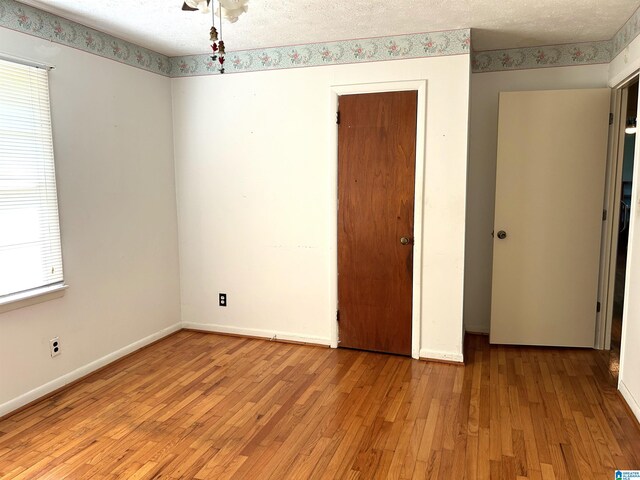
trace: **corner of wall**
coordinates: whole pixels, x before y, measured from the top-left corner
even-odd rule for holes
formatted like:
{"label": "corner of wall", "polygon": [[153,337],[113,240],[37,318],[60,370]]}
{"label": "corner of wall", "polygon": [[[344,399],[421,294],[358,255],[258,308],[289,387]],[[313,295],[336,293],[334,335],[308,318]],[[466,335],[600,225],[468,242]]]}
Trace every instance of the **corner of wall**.
{"label": "corner of wall", "polygon": [[627,387],[622,378],[619,382],[618,387],[619,392],[626,402],[629,408],[635,416],[640,423],[640,399],[636,399],[631,392]]}
{"label": "corner of wall", "polygon": [[47,383],[9,400],[4,403],[0,404],[0,418],[24,407],[34,402],[42,399],[71,384],[120,359],[162,339],[182,329],[181,324],[177,323],[155,333],[128,345],[72,371],[48,382]]}

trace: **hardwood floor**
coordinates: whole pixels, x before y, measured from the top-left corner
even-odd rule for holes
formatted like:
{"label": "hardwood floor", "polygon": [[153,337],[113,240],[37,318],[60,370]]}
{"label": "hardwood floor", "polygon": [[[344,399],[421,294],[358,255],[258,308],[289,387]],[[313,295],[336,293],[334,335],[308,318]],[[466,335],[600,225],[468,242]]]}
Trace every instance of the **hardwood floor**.
{"label": "hardwood floor", "polygon": [[0,478],[114,478],[281,479],[333,478],[552,479],[612,479],[614,469],[640,469],[640,430],[616,393],[611,377],[596,351],[542,348],[489,347],[486,337],[469,335],[466,348],[467,366],[460,366],[421,362],[402,357],[340,349],[331,349],[182,331],[91,376],[71,388],[0,421]]}

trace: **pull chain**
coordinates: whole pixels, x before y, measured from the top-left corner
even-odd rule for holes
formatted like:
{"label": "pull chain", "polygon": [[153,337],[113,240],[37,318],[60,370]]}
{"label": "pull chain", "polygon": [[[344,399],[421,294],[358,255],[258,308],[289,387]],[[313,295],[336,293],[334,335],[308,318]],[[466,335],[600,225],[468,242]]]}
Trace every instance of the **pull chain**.
{"label": "pull chain", "polygon": [[219,71],[222,75],[224,73],[225,49],[224,42],[222,38],[222,6],[219,2],[220,29],[220,33],[218,37],[218,32],[215,27],[215,9],[212,8],[212,26],[210,30],[210,36],[212,52],[211,58],[215,63],[216,59],[220,65]]}

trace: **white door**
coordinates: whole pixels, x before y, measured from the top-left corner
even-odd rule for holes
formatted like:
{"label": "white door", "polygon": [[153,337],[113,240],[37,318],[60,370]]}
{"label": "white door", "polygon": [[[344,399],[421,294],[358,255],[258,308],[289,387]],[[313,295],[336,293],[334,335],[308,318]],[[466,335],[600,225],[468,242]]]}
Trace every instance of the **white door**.
{"label": "white door", "polygon": [[493,267],[491,329],[490,343],[509,344],[589,347],[594,345],[599,263],[607,148],[610,89],[598,89],[514,92],[500,93]]}

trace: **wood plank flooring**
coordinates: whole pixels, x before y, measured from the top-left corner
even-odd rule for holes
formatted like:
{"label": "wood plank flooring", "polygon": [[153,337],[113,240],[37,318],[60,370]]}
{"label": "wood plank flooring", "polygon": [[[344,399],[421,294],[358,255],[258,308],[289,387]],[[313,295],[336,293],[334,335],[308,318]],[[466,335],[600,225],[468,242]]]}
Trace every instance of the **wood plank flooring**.
{"label": "wood plank flooring", "polygon": [[469,335],[466,348],[467,366],[420,362],[402,357],[340,349],[331,349],[182,331],[91,376],[71,388],[0,421],[0,478],[52,478],[141,479],[145,478],[246,479],[362,479],[385,478],[414,479],[612,479],[614,469],[640,469],[640,431],[616,393],[615,387],[597,352],[572,349],[489,347],[486,337]]}

